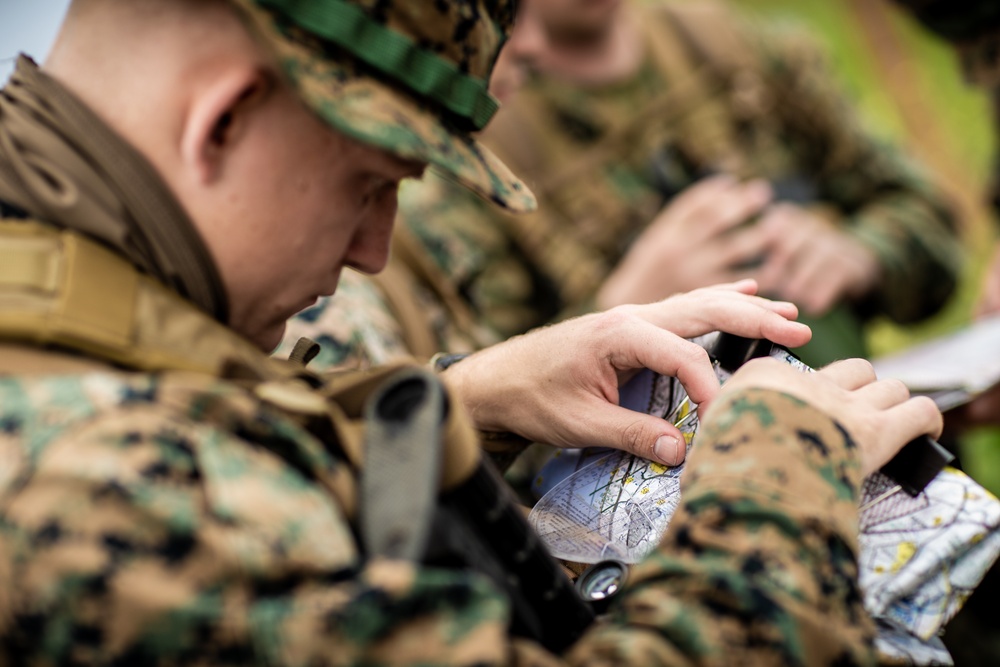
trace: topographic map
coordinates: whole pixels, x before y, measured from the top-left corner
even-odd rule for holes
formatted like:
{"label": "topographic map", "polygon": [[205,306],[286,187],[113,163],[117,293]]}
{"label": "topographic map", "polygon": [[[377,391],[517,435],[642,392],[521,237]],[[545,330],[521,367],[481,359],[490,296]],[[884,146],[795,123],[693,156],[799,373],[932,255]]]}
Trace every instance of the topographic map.
{"label": "topographic map", "polygon": [[[961,471],[945,468],[915,498],[908,495],[887,476],[877,472],[866,480],[860,505],[859,568],[865,606],[879,624],[878,650],[886,657],[903,658],[920,665],[952,665],[952,661],[938,636],[1000,553],[1000,501]],[[588,564],[611,558],[634,565],[656,546],[679,502],[681,466],[671,468],[622,452],[611,450],[565,450],[541,471],[545,493],[528,518],[555,557]],[[697,415],[678,381],[644,371],[622,390],[622,405],[665,417],[680,428],[690,445],[698,429]],[[771,355],[807,371],[811,370],[790,354],[776,347]],[[720,379],[725,381],[729,375],[720,369]]]}

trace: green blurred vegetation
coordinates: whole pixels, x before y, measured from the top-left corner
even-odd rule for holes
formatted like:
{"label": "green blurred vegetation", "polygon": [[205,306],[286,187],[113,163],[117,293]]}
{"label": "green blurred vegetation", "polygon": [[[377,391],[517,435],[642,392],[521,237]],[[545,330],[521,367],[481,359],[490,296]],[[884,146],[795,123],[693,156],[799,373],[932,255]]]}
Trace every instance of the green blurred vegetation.
{"label": "green blurred vegetation", "polygon": [[[743,0],[736,5],[770,20],[808,25],[829,52],[832,70],[849,96],[856,101],[861,117],[874,133],[904,145],[943,180],[963,211],[962,228],[968,255],[959,289],[947,308],[932,320],[918,325],[900,326],[885,321],[872,324],[867,337],[876,357],[961,327],[970,321],[984,271],[996,239],[997,226],[982,202],[997,144],[986,94],[964,84],[953,49],[927,32],[887,0],[840,0],[808,3],[792,0]],[[958,446],[964,468],[986,487],[1000,496],[1000,429],[981,429],[963,436]]]}
{"label": "green blurred vegetation", "polygon": [[981,428],[966,434],[962,438],[960,444],[960,453],[964,468],[970,475],[986,488],[996,495],[1000,496],[1000,429],[992,428]]}

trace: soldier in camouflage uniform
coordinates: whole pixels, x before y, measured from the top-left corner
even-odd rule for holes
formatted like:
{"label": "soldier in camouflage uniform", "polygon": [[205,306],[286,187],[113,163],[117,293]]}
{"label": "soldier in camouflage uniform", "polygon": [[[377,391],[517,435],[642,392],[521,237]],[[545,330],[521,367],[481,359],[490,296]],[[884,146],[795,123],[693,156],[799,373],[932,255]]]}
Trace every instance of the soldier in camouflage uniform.
{"label": "soldier in camouflage uniform", "polygon": [[[391,371],[322,378],[267,356],[289,314],[334,286],[344,265],[375,271],[385,262],[398,182],[431,162],[509,209],[530,207],[528,191],[468,134],[490,116],[484,81],[513,15],[507,3],[369,3],[268,0],[75,0],[45,68],[24,57],[0,96],[0,664],[118,664],[195,665],[442,664],[872,664],[872,630],[856,586],[858,483],[916,434],[938,432],[941,418],[928,400],[909,399],[896,383],[875,381],[866,362],[848,362],[808,376],[770,361],[753,362],[720,391],[705,352],[685,339],[715,328],[796,345],[809,337],[790,304],[759,299],[748,282],[580,318],[478,352],[441,372],[451,402],[444,418],[401,434],[413,438],[441,429],[449,454],[441,463],[441,488],[454,488],[479,458],[471,443],[475,427],[561,444],[614,445],[676,464],[683,455],[676,428],[650,416],[629,413],[615,405],[618,382],[639,366],[678,376],[706,414],[684,481],[685,500],[660,548],[635,571],[615,607],[560,656],[511,633],[511,601],[492,580],[474,572],[429,566],[373,548],[359,527],[372,508],[364,496],[365,432],[383,422],[361,417]],[[423,483],[403,467],[402,497]]]}
{"label": "soldier in camouflage uniform", "polygon": [[[718,3],[584,3],[538,0],[527,9],[554,34],[536,56],[536,75],[505,105],[482,139],[525,177],[542,204],[533,216],[504,216],[441,181],[401,203],[404,220],[475,309],[505,336],[563,316],[626,302],[648,302],[678,291],[748,276],[757,277],[764,292],[797,302],[814,323],[814,343],[806,353],[812,363],[864,352],[861,322],[880,314],[906,324],[934,314],[951,294],[959,272],[960,250],[952,217],[939,192],[911,162],[862,131],[806,34],[750,26]],[[764,179],[771,185],[709,182],[672,208],[663,204],[693,182],[715,172]]]}

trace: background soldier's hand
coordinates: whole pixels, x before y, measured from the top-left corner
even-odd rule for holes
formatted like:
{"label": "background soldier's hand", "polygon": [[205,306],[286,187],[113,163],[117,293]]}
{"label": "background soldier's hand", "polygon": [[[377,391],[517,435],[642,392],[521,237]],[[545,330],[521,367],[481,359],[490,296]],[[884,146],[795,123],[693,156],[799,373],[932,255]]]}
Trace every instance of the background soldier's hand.
{"label": "background soldier's hand", "polygon": [[767,248],[764,263],[754,276],[758,281],[762,293],[794,302],[811,315],[823,315],[834,305],[846,299],[859,299],[873,289],[879,277],[880,269],[877,258],[872,250],[819,215],[795,204],[781,203],[770,207],[752,229],[753,233],[761,235],[761,244]]}
{"label": "background soldier's hand", "polygon": [[[794,396],[832,417],[849,433],[858,446],[863,475],[867,475],[879,469],[906,443],[924,433],[938,438],[942,429],[942,415],[929,397],[912,397],[903,383],[895,379],[877,380],[871,364],[863,359],[850,359],[834,363],[814,373],[803,373],[773,358],[748,361],[722,388],[720,394],[751,387],[777,390]],[[705,421],[713,418],[710,409],[704,416]]]}
{"label": "background soldier's hand", "polygon": [[651,303],[680,292],[736,280],[747,275],[747,271],[734,268],[755,258],[763,249],[764,239],[745,230],[733,229],[757,214],[770,202],[772,195],[769,185],[764,181],[739,182],[728,176],[719,176],[706,179],[688,188],[660,212],[605,281],[597,295],[596,302],[599,310],[630,303]]}
{"label": "background soldier's hand", "polygon": [[679,378],[694,402],[707,406],[719,391],[718,381],[705,349],[684,339],[719,330],[754,338],[764,337],[792,347],[806,343],[812,334],[806,326],[790,320],[798,314],[795,305],[755,297],[756,285],[752,280],[702,289],[649,305],[619,307],[603,313],[581,317],[535,331],[481,351],[448,368],[442,378],[457,391],[477,426],[483,430],[510,431],[533,440],[560,446],[606,446],[621,449],[673,466],[681,462],[685,453],[679,430],[663,419],[618,407],[619,386],[641,368]]}

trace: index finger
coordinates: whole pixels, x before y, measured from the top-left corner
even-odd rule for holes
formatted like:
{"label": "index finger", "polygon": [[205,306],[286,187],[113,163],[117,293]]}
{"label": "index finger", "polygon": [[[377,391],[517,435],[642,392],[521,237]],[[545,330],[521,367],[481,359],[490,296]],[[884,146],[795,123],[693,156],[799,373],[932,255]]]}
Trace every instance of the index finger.
{"label": "index finger", "polygon": [[631,311],[643,320],[668,330],[683,338],[691,338],[715,331],[723,331],[750,338],[764,338],[789,347],[799,347],[811,339],[811,331],[808,326],[790,319],[797,315],[797,309],[793,303],[774,301],[729,290],[708,288],[675,297],[658,303],[631,307]]}
{"label": "index finger", "polygon": [[700,405],[708,405],[719,391],[720,383],[707,351],[700,346],[642,320],[636,320],[634,335],[625,340],[630,344],[621,351],[622,357],[613,361],[614,366],[620,370],[631,368],[647,368],[662,375],[677,378],[685,388],[691,401]]}

